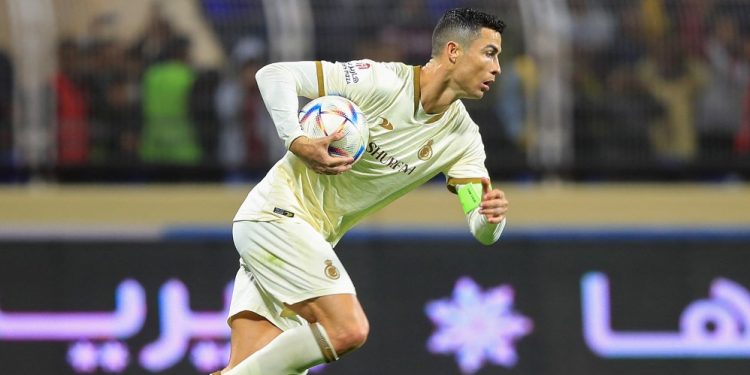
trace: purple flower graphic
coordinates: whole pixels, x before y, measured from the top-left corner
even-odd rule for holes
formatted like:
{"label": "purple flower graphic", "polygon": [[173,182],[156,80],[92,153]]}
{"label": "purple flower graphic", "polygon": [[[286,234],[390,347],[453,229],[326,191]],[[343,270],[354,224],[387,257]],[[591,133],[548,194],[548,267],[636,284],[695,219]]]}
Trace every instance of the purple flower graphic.
{"label": "purple flower graphic", "polygon": [[452,298],[443,299],[429,302],[424,309],[427,315],[437,328],[436,332],[428,339],[427,346],[429,351],[439,354],[455,353],[457,362],[463,374],[474,374],[484,365],[485,361],[505,367],[513,367],[518,360],[514,345],[515,341],[531,332],[533,328],[532,320],[513,311],[514,291],[510,285],[501,285],[483,292],[479,286],[470,277],[462,277],[455,284]]}

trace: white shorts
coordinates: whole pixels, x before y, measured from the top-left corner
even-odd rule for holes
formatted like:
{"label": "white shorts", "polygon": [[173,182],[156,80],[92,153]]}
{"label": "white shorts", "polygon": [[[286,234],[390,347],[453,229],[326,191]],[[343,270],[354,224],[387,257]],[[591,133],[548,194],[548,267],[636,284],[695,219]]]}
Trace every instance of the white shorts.
{"label": "white shorts", "polygon": [[237,314],[243,311],[252,311],[262,316],[284,331],[308,323],[303,319],[284,307],[312,298],[336,294],[356,294],[352,281],[329,243],[305,221],[295,218],[281,218],[273,221],[238,221],[233,224],[233,237],[236,248],[241,257],[239,269],[235,281],[229,315],[229,322]]}

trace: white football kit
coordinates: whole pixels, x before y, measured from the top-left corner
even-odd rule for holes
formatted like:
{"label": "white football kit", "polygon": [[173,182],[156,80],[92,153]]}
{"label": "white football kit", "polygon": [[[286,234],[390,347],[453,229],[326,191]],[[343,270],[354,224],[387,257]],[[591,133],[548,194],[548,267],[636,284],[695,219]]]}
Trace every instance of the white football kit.
{"label": "white football kit", "polygon": [[[283,306],[319,296],[342,293],[355,293],[352,283],[332,249],[345,233],[365,217],[442,173],[446,176],[449,190],[454,191],[456,185],[479,181],[489,175],[484,165],[485,151],[477,125],[472,121],[460,100],[453,102],[444,113],[427,114],[420,104],[420,68],[399,63],[380,63],[368,60],[349,62],[300,62],[272,64],[263,68],[257,77],[267,107],[287,148],[296,137],[303,135],[297,119],[298,96],[313,98],[326,95],[338,95],[348,98],[358,105],[367,118],[370,136],[364,156],[346,173],[338,175],[317,174],[289,151],[250,192],[234,218],[233,238],[244,263],[237,275],[230,317],[243,310],[255,311],[284,330],[305,322],[287,311]],[[489,225],[492,239],[497,240],[504,226],[504,221],[498,225]]]}

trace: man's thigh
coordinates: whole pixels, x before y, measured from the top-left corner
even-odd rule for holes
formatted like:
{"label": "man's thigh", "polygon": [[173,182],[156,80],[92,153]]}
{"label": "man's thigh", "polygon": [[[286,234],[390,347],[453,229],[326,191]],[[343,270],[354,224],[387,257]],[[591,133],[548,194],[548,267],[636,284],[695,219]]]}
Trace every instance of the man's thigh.
{"label": "man's thigh", "polygon": [[328,295],[348,294],[355,295],[356,291],[346,270],[329,243],[307,223],[295,218],[263,222],[244,221],[234,223],[233,232],[236,247],[253,278],[254,283],[266,294],[271,296],[281,303],[290,305]]}

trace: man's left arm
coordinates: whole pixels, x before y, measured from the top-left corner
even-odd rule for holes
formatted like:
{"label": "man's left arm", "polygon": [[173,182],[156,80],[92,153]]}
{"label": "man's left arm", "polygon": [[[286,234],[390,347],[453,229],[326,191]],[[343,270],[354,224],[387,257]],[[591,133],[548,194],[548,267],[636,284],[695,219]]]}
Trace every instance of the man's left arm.
{"label": "man's left arm", "polygon": [[468,222],[472,234],[481,243],[487,245],[493,244],[500,238],[506,223],[506,215],[509,205],[504,193],[500,190],[492,188],[485,164],[486,156],[479,128],[471,119],[460,101],[459,113],[455,121],[461,122],[456,134],[454,144],[461,148],[460,155],[454,163],[446,167],[443,172],[447,178],[447,187],[449,191],[457,194]]}
{"label": "man's left arm", "polygon": [[506,222],[506,214],[509,207],[509,203],[505,196],[504,192],[498,189],[493,189],[488,178],[484,177],[480,179],[481,184],[474,182],[470,182],[463,184],[456,184],[455,189],[467,219],[471,233],[481,244],[490,245],[494,243],[500,238]]}

